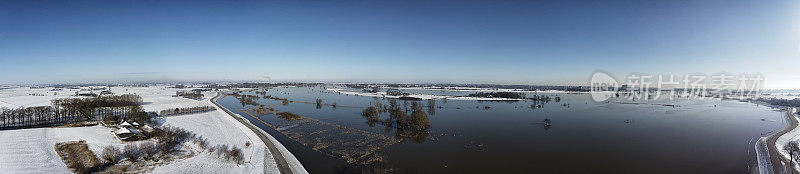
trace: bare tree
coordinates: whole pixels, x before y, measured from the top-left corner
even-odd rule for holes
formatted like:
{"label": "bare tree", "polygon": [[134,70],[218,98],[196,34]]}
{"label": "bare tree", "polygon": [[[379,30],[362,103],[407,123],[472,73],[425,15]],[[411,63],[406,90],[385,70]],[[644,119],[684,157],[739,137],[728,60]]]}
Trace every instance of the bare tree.
{"label": "bare tree", "polygon": [[793,163],[795,163],[794,158],[795,154],[799,152],[800,150],[800,146],[797,141],[791,141],[785,145],[783,149],[784,150],[788,152],[790,157],[790,166],[793,166]]}

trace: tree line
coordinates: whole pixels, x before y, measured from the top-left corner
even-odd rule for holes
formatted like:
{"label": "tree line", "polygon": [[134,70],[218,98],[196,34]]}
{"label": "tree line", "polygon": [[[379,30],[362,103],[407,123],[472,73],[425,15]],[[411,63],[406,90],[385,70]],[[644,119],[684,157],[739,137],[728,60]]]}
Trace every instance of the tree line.
{"label": "tree line", "polygon": [[126,94],[124,95],[95,97],[89,98],[75,98],[55,99],[51,101],[52,106],[45,106],[27,107],[15,109],[4,108],[0,109],[0,129],[7,129],[22,128],[55,125],[88,121],[110,121],[114,122],[122,119],[126,119],[143,123],[149,123],[150,119],[148,115],[139,104],[143,101],[140,96],[132,94]]}
{"label": "tree line", "polygon": [[800,107],[800,98],[790,99],[792,100],[787,99],[769,98],[759,98],[758,101],[766,102],[767,103],[773,105],[781,106]]}
{"label": "tree line", "polygon": [[212,111],[216,110],[216,108],[211,106],[198,106],[196,107],[176,108],[172,109],[168,109],[160,111],[159,114],[161,116],[168,116],[179,115],[197,113],[203,112]]}
{"label": "tree line", "polygon": [[470,97],[475,97],[494,98],[504,98],[521,99],[525,98],[525,94],[521,93],[513,92],[490,92],[486,93],[482,92],[477,92],[475,93],[467,95]]}

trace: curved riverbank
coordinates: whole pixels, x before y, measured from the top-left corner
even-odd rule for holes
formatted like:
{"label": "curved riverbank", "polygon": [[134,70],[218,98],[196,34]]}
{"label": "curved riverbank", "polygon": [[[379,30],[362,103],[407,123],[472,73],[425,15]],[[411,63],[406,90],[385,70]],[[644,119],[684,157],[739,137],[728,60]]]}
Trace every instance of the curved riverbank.
{"label": "curved riverbank", "polygon": [[258,128],[248,121],[241,116],[232,112],[215,101],[221,96],[221,92],[218,92],[216,96],[210,100],[211,102],[241,123],[256,133],[260,139],[264,142],[275,161],[280,172],[283,173],[308,173],[302,165],[291,152],[288,151],[283,145],[270,135],[262,130]]}
{"label": "curved riverbank", "polygon": [[789,124],[786,126],[779,132],[768,137],[766,141],[768,146],[768,151],[773,170],[773,172],[778,173],[787,173],[791,170],[795,170],[791,166],[790,159],[785,158],[784,156],[780,154],[779,150],[776,145],[777,139],[782,136],[788,132],[793,130],[797,128],[798,123],[797,119],[792,118],[793,116],[793,112],[792,114],[793,108],[788,107],[786,111],[785,117]]}

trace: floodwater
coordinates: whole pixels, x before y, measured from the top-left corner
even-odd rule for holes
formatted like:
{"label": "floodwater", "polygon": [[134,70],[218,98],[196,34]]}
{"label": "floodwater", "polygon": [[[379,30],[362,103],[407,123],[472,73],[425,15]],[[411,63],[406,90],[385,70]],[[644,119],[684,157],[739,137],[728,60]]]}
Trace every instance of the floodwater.
{"label": "floodwater", "polygon": [[[391,99],[342,94],[319,87],[281,87],[240,93],[242,95],[227,95],[218,100],[220,104],[243,116],[276,138],[293,153],[310,173],[369,173],[373,172],[404,173],[746,173],[754,170],[755,155],[753,146],[757,138],[779,131],[784,124],[782,113],[768,107],[731,100],[705,99],[692,99],[633,101],[614,97],[608,102],[594,102],[588,94],[548,93],[527,93],[528,97],[535,95],[544,95],[552,98],[559,97],[560,101],[540,102],[531,107],[534,101],[501,102],[454,100],[417,101],[421,112],[414,112],[413,101],[396,100],[396,104],[403,112],[397,120],[388,112],[382,112],[376,117],[362,116],[363,110],[379,102],[386,107],[390,106]],[[411,94],[465,95],[471,92],[425,90],[402,90]],[[277,116],[274,112],[255,109],[265,107],[300,115],[297,120]],[[280,101],[265,96],[290,100],[285,105]],[[242,102],[245,95],[250,96],[253,102]],[[318,107],[315,99],[321,99],[323,104]],[[399,118],[405,120],[402,124],[398,123]]]}

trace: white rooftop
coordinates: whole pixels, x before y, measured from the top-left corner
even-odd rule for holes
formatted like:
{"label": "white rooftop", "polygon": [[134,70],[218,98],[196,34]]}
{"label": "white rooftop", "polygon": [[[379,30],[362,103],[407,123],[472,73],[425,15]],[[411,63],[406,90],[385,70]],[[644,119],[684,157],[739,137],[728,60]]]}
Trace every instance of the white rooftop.
{"label": "white rooftop", "polygon": [[126,128],[121,128],[115,131],[116,134],[121,134],[132,133],[132,131],[130,129]]}

